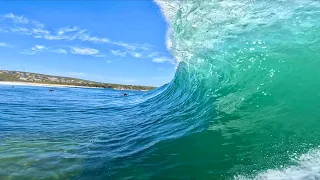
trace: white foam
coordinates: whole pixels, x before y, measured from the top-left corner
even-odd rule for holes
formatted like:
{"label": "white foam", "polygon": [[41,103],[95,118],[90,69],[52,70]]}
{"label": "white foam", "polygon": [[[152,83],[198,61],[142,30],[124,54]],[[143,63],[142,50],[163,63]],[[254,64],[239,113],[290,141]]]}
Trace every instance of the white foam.
{"label": "white foam", "polygon": [[173,18],[176,14],[179,8],[181,1],[177,0],[154,0],[158,5],[160,8],[162,12],[167,21],[167,22],[171,23],[171,21],[175,18]]}
{"label": "white foam", "polygon": [[166,45],[168,50],[171,51],[172,47],[172,30],[170,26],[171,21],[175,18],[172,18],[175,16],[179,8],[179,3],[181,2],[174,0],[155,0],[155,1],[158,5],[167,22],[169,27],[168,27],[166,35]]}
{"label": "white foam", "polygon": [[256,180],[316,180],[320,179],[320,149],[314,149],[316,150],[312,150],[305,154],[303,154],[299,157],[297,159],[293,159],[293,161],[295,161],[297,165],[276,169],[271,169],[264,172],[259,173],[259,174],[252,178],[250,178],[247,176],[238,176],[233,179],[240,180],[245,180],[249,179]]}

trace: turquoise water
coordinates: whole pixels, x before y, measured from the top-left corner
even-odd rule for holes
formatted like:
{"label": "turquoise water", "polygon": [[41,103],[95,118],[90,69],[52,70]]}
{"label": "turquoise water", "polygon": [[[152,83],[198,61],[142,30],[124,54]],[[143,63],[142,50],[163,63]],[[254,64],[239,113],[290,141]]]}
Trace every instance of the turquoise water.
{"label": "turquoise water", "polygon": [[150,92],[129,92],[129,97],[120,97],[121,92],[112,90],[59,88],[53,93],[48,92],[48,88],[38,87],[20,87],[0,86],[0,179],[195,179],[320,179],[320,72],[320,2],[315,0],[254,0],[194,1],[157,0],[170,27],[167,39],[169,49],[179,63],[175,76],[169,84]]}

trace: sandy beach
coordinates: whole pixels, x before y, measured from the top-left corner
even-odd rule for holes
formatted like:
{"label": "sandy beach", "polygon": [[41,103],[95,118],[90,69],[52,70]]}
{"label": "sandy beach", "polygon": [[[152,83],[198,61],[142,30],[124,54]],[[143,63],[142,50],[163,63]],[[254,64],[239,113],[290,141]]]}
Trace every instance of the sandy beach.
{"label": "sandy beach", "polygon": [[0,81],[0,85],[4,85],[21,86],[31,86],[48,87],[63,87],[80,88],[97,88],[99,87],[95,87],[79,86],[67,85],[51,84],[34,83],[28,82],[14,82],[4,81]]}

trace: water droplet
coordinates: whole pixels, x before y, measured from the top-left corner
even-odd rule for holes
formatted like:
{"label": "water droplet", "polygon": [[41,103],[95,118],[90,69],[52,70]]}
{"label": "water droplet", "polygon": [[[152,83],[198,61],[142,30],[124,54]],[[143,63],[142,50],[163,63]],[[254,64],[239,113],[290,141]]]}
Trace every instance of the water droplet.
{"label": "water droplet", "polygon": [[275,70],[273,69],[272,68],[269,72],[269,76],[272,77],[274,76]]}

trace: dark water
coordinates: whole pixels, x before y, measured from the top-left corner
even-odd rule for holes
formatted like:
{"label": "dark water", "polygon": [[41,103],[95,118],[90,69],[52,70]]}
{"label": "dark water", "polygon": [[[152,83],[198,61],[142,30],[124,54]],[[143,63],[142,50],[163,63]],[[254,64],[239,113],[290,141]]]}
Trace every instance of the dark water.
{"label": "dark water", "polygon": [[121,92],[112,90],[60,88],[53,93],[42,87],[20,87],[0,86],[0,179],[191,179],[308,179],[320,179],[320,37],[320,2],[316,0],[238,0],[197,0],[157,0],[170,26],[167,42],[173,55],[180,63],[174,78],[169,84],[150,92],[129,92],[129,97],[120,97]]}

